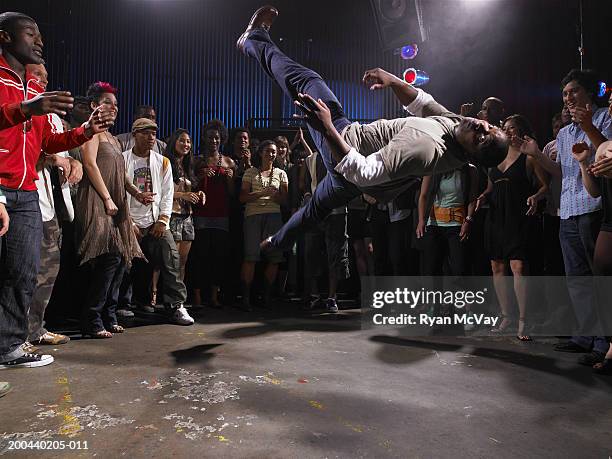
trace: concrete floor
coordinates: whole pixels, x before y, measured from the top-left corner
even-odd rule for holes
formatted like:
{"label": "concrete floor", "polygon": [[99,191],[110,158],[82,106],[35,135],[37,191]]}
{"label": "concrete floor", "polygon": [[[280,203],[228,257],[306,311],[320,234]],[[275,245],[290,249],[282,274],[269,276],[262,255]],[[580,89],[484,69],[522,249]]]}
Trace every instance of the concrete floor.
{"label": "concrete floor", "polygon": [[0,379],[13,383],[14,391],[0,400],[0,456],[41,457],[43,451],[29,450],[20,454],[8,450],[11,440],[49,440],[87,443],[88,450],[48,450],[43,457],[258,457],[262,458],[355,457],[559,457],[604,458],[612,455],[612,378],[598,376],[575,363],[576,356],[551,352],[551,342],[520,343],[509,338],[401,338],[397,330],[361,330],[359,310],[345,311],[335,316],[284,317],[277,313],[204,310],[196,311],[197,325],[182,327],[136,320],[125,334],[103,341],[74,339],[68,345],[43,348],[57,358],[54,364],[43,368],[1,371]]}

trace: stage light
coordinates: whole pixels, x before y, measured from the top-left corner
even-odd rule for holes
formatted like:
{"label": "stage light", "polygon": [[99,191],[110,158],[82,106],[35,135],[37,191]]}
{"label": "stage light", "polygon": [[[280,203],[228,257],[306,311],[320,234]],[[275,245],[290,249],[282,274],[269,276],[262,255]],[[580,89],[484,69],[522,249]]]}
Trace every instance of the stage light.
{"label": "stage light", "polygon": [[415,86],[421,86],[427,84],[429,81],[429,76],[426,72],[412,68],[409,68],[404,71],[403,75],[403,79],[408,83]]}
{"label": "stage light", "polygon": [[608,88],[605,82],[601,81],[598,84],[598,97],[604,97],[607,92],[612,92],[612,87],[610,88]]}
{"label": "stage light", "polygon": [[417,44],[412,44],[410,45],[406,45],[400,48],[396,49],[394,53],[395,55],[399,55],[402,59],[406,60],[410,60],[415,58],[417,56],[418,52],[418,48]]}

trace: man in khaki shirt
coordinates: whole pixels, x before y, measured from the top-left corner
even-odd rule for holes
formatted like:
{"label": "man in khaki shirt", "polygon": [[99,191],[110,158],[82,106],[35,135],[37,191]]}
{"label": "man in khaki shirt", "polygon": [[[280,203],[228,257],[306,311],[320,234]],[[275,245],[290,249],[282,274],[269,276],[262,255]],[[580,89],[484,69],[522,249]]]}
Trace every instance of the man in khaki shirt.
{"label": "man in khaki shirt", "polygon": [[367,193],[381,202],[388,202],[412,184],[414,177],[449,171],[469,161],[489,168],[499,164],[506,156],[509,141],[501,129],[481,120],[461,116],[450,112],[422,90],[413,87],[381,69],[367,70],[363,79],[372,91],[390,87],[406,109],[424,118],[413,117],[390,120],[382,120],[363,126],[348,120],[339,101],[319,75],[288,58],[272,41],[268,32],[279,11],[266,5],[256,11],[245,31],[239,38],[237,44],[238,49],[257,60],[263,69],[306,114],[311,135],[329,173],[319,186],[308,204],[293,215],[278,233],[264,241],[263,245],[284,248],[289,247],[301,231],[317,224],[335,208],[343,206],[360,193]]}

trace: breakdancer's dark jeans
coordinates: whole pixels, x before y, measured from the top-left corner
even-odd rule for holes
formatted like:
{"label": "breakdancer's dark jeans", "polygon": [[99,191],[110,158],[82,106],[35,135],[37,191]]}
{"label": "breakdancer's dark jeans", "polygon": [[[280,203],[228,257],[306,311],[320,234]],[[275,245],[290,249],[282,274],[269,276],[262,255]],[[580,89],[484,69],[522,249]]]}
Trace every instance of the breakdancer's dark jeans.
{"label": "breakdancer's dark jeans", "polygon": [[[296,101],[298,92],[308,94],[315,99],[320,99],[329,107],[335,127],[339,133],[350,124],[344,113],[342,106],[319,74],[297,63],[289,58],[272,42],[268,33],[262,29],[256,29],[250,34],[245,47],[247,54],[256,59],[268,75],[279,85],[286,95]],[[309,203],[293,215],[289,220],[272,238],[272,246],[288,250],[300,234],[320,222],[335,208],[346,205],[350,200],[361,193],[357,187],[349,182],[333,169],[336,163],[333,159],[330,148],[322,134],[309,125],[309,130],[317,149],[321,155],[328,172],[324,179],[318,185]]]}

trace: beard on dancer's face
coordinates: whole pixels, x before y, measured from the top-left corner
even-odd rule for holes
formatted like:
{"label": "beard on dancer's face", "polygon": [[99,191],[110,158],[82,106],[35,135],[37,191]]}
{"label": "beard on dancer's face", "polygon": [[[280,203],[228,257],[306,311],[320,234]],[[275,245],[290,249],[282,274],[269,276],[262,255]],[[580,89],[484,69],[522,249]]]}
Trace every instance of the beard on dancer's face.
{"label": "beard on dancer's face", "polygon": [[506,158],[509,142],[508,138],[501,128],[491,125],[486,121],[468,117],[464,117],[456,127],[455,131],[456,139],[468,154],[470,161],[477,163],[485,167],[495,167]]}

